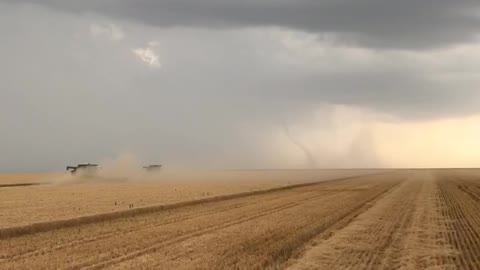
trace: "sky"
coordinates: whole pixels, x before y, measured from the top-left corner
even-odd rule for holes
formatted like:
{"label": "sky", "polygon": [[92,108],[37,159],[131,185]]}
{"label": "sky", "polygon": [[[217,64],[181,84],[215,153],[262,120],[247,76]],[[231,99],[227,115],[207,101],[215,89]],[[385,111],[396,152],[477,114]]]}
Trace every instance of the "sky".
{"label": "sky", "polygon": [[141,162],[176,167],[231,168],[460,167],[480,166],[480,32],[480,2],[467,0],[407,0],[403,1],[385,0],[127,0],[14,0],[0,0],[0,154],[0,172],[27,172],[61,170],[67,165],[85,162],[99,162],[126,153],[136,155]]}

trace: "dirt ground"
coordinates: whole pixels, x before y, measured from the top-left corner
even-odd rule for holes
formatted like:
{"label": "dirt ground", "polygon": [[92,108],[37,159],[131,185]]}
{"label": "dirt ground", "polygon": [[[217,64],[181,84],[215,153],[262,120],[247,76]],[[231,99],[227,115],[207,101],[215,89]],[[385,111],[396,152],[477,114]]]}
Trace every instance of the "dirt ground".
{"label": "dirt ground", "polygon": [[480,269],[480,178],[478,172],[458,170],[402,170],[338,180],[322,182],[230,197],[222,197],[180,205],[170,208],[132,209],[121,215],[100,215],[95,219],[77,219],[70,222],[52,222],[37,226],[0,229],[0,264],[2,269],[100,269]]}

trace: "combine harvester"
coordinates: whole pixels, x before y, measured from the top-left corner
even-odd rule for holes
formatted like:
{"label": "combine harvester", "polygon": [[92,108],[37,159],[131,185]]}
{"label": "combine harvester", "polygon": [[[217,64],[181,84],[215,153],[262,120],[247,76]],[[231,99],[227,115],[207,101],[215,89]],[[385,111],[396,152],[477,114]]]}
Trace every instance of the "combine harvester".
{"label": "combine harvester", "polygon": [[81,178],[105,182],[123,182],[128,181],[127,177],[118,176],[118,175],[111,176],[107,174],[99,172],[102,168],[97,164],[86,163],[84,164],[79,164],[76,166],[66,166],[66,170],[70,172],[72,176],[77,176]]}
{"label": "combine harvester", "polygon": [[97,171],[98,165],[96,164],[87,163],[85,164],[79,164],[76,166],[67,166],[66,169],[68,171],[73,175],[78,175],[90,177],[95,175]]}
{"label": "combine harvester", "polygon": [[142,167],[147,171],[150,172],[154,172],[159,171],[162,167],[162,165],[150,165]]}
{"label": "combine harvester", "polygon": [[[98,180],[104,182],[125,182],[129,180],[129,178],[136,177],[138,176],[124,175],[120,172],[120,174],[115,172],[111,172],[111,170],[104,171],[98,164],[86,163],[82,164],[78,164],[77,166],[66,166],[66,170],[73,176],[77,176],[81,178],[86,179]],[[162,165],[158,165],[149,165],[142,167],[147,173],[151,173],[158,172],[162,167]]]}

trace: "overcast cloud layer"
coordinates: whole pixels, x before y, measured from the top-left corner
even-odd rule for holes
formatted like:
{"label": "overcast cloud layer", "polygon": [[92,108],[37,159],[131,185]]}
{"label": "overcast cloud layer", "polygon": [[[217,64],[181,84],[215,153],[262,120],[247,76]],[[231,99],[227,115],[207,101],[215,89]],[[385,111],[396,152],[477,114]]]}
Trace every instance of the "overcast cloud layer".
{"label": "overcast cloud layer", "polygon": [[[411,140],[409,136],[395,138],[387,131],[410,127],[412,123],[477,125],[475,116],[480,113],[480,47],[479,36],[480,4],[476,1],[382,1],[378,0],[294,1],[272,0],[254,1],[178,0],[174,1],[132,0],[100,1],[4,1],[0,2],[0,60],[0,128],[2,135],[0,163],[0,171],[58,170],[68,163],[96,161],[130,151],[149,163],[163,162],[174,166],[241,167],[333,167],[416,166],[399,158],[388,158],[397,150],[385,147],[386,140]],[[416,165],[441,166],[461,164],[450,158],[447,163],[424,163]],[[470,119],[456,122],[445,119]]]}
{"label": "overcast cloud layer", "polygon": [[475,39],[480,20],[479,11],[480,3],[474,0],[425,0],[421,1],[413,0],[394,1],[390,0],[301,0],[294,1],[278,0],[249,0],[245,1],[227,0],[177,0],[173,1],[141,0],[111,0],[107,1],[87,0],[81,1],[47,0],[45,1],[31,1],[64,10],[79,13],[93,12],[121,19],[126,19],[155,26],[184,26],[226,28],[269,26],[279,26],[317,33],[336,33],[353,42],[374,46],[399,48],[443,46]]}

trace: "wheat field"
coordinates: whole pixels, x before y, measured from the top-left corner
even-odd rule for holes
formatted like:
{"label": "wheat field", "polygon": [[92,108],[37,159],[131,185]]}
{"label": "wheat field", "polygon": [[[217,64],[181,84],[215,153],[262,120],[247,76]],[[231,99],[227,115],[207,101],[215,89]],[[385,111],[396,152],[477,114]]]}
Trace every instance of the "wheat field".
{"label": "wheat field", "polygon": [[[298,182],[269,185],[253,190],[241,188],[203,198],[199,197],[111,212],[103,212],[99,207],[94,214],[34,223],[12,222],[0,229],[0,264],[2,269],[384,269],[480,269],[480,173],[475,170],[397,170],[376,172],[357,176],[319,177],[319,181],[308,180],[312,175]],[[15,188],[19,189],[50,188],[46,186]],[[61,215],[59,210],[55,208],[53,216]],[[131,191],[143,193],[148,188]],[[68,186],[56,186],[51,188],[65,188]],[[8,189],[0,189],[4,195]],[[142,183],[149,186],[155,183]]]}
{"label": "wheat field", "polygon": [[[177,171],[143,175],[134,174],[132,178],[126,180],[116,175],[107,179],[94,178],[90,179],[79,178],[60,173],[42,174],[0,175],[0,228],[10,227],[35,223],[69,219],[99,214],[129,210],[131,205],[135,208],[148,207],[182,202],[239,193],[256,191],[296,184],[306,183],[375,172],[379,170],[327,170],[317,171],[288,170],[280,171]],[[45,183],[41,185],[17,186],[23,183]]]}

